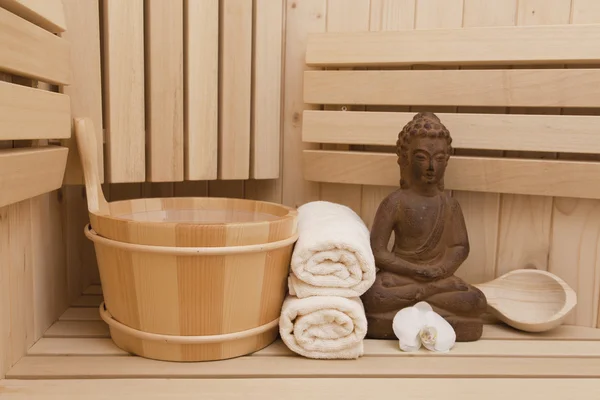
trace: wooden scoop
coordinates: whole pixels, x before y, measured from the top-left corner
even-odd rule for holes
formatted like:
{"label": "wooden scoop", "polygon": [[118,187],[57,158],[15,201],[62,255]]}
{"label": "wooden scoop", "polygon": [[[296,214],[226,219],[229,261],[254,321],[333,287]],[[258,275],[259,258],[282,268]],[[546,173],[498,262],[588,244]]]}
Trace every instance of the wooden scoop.
{"label": "wooden scoop", "polygon": [[519,330],[530,332],[541,332],[550,330],[560,325],[577,303],[577,296],[573,289],[566,284],[562,279],[546,271],[531,269],[518,269],[503,275],[496,279],[485,283],[474,285],[484,293],[487,299],[489,312],[503,322]]}

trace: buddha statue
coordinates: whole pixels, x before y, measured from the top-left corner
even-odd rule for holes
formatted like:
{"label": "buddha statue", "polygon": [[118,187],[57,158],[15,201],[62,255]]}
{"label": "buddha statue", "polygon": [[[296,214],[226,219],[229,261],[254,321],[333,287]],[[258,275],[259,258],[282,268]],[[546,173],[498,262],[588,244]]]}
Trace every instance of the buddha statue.
{"label": "buddha statue", "polygon": [[[368,338],[379,339],[396,339],[391,325],[395,314],[401,309],[425,301],[454,328],[457,342],[475,341],[481,337],[483,325],[480,316],[487,310],[487,302],[483,292],[453,275],[469,255],[469,243],[465,222],[459,203],[444,190],[444,177],[447,164],[452,150],[450,133],[434,113],[423,112],[415,115],[399,133],[396,147],[401,176],[400,188],[389,195],[381,202],[374,218],[370,240],[377,267],[376,280],[370,289],[361,296],[368,321]],[[392,251],[387,250],[392,231],[395,237]]]}

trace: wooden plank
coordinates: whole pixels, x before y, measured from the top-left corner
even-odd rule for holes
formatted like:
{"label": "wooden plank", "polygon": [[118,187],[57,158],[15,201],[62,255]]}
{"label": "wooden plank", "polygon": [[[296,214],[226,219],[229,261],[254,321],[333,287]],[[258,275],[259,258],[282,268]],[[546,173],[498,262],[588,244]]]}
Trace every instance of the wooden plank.
{"label": "wooden plank", "polygon": [[597,45],[600,38],[600,25],[577,25],[473,27],[458,29],[426,29],[373,32],[339,32],[314,33],[308,37],[306,51],[306,63],[310,66],[346,67],[351,66],[401,66],[418,64],[441,65],[494,65],[588,63],[600,60],[600,50]]}
{"label": "wooden plank", "polygon": [[456,70],[370,71],[306,71],[304,77],[304,100],[308,103],[319,104],[429,105],[460,106],[560,107],[597,107],[600,103],[600,70],[590,69],[514,69],[512,70]]}
{"label": "wooden plank", "polygon": [[90,285],[90,286],[86,288],[83,292],[83,294],[90,295],[101,295],[102,293],[102,289],[101,285]]}
{"label": "wooden plank", "polygon": [[146,61],[146,107],[147,153],[147,182],[164,182],[183,181],[184,177],[183,88],[183,0],[149,0],[145,3]]}
{"label": "wooden plank", "polygon": [[213,180],[217,178],[218,156],[218,90],[219,15],[219,0],[188,0],[184,3],[185,7],[184,17],[186,22],[185,37],[185,121],[185,180]]}
{"label": "wooden plank", "polygon": [[2,121],[2,128],[0,132],[0,140],[60,139],[71,137],[71,114],[70,101],[68,96],[53,92],[0,81],[0,121]]}
{"label": "wooden plank", "polygon": [[[441,354],[432,352],[423,348],[416,352],[409,353],[400,351],[397,340],[364,340],[365,351],[364,356],[391,357],[501,357],[564,358],[600,358],[600,341],[568,341],[538,340],[481,340],[470,343],[457,343],[449,353]],[[31,356],[82,356],[101,355],[106,356],[131,354],[121,350],[110,338],[42,338],[31,347],[27,354]],[[253,357],[263,357],[268,356],[287,357],[296,356],[280,339],[269,346],[248,356]]]}
{"label": "wooden plank", "polygon": [[255,179],[274,179],[279,177],[280,147],[280,136],[281,128],[280,123],[282,86],[281,85],[282,69],[284,1],[280,0],[256,0],[254,10],[253,86],[252,95],[253,102],[251,135],[252,133],[250,162],[251,162],[250,176]]}
{"label": "wooden plank", "polygon": [[106,399],[149,400],[168,399],[189,400],[203,398],[214,400],[226,400],[242,397],[248,400],[272,400],[284,398],[288,400],[321,399],[325,392],[329,398],[353,400],[383,398],[393,393],[401,393],[406,399],[437,399],[448,398],[466,400],[492,400],[519,399],[526,395],[530,400],[562,400],[570,398],[596,399],[600,397],[600,383],[591,379],[563,379],[559,380],[510,378],[506,379],[445,379],[415,378],[399,379],[371,378],[351,379],[338,377],[314,379],[206,379],[200,380],[178,379],[130,379],[108,380],[102,379],[64,380],[2,380],[0,384],[4,400],[44,400],[65,399],[84,393],[87,400],[102,400]]}
{"label": "wooden plank", "polygon": [[43,338],[38,341],[28,350],[27,354],[31,356],[65,356],[82,355],[91,356],[95,355],[110,356],[126,356],[131,354],[117,347],[111,339],[91,338],[72,338],[68,339],[58,338]]}
{"label": "wooden plank", "polygon": [[53,33],[59,33],[64,32],[67,28],[67,24],[62,0],[0,0],[0,6],[24,19],[33,23]]}
{"label": "wooden plank", "polygon": [[549,340],[556,341],[560,340],[569,341],[595,341],[600,340],[600,329],[571,325],[561,325],[550,331],[535,333],[523,332],[503,324],[484,324],[482,337],[486,340]]}
{"label": "wooden plank", "polygon": [[70,307],[60,316],[59,321],[102,321],[99,313],[99,309],[95,307],[86,308]]}
{"label": "wooden plank", "polygon": [[356,360],[335,360],[335,369],[332,363],[297,356],[283,357],[241,357],[220,362],[202,363],[168,363],[139,357],[55,356],[28,356],[21,359],[5,376],[10,379],[35,379],[64,378],[79,379],[92,377],[97,378],[159,378],[164,377],[181,378],[259,378],[278,377],[282,378],[305,377],[329,378],[342,376],[349,377],[367,377],[408,378],[421,377],[522,378],[559,378],[600,377],[599,360],[594,358],[479,357],[475,363],[473,357],[366,357]]}
{"label": "wooden plank", "polygon": [[[544,151],[553,152],[561,151],[575,153],[600,153],[600,145],[597,128],[600,124],[600,117],[581,115],[539,115],[505,114],[451,113],[435,113],[449,130],[453,138],[452,147],[458,149]],[[395,146],[399,130],[415,116],[415,112],[351,112],[306,110],[303,115],[303,140],[307,142],[359,144],[391,146]]]}
{"label": "wooden plank", "polygon": [[0,207],[34,197],[57,189],[61,187],[65,169],[68,149],[57,146],[49,146],[41,148],[27,148],[5,149],[0,150]]}
{"label": "wooden plank", "polygon": [[22,19],[3,8],[0,8],[0,48],[4,49],[0,53],[0,69],[5,72],[54,84],[69,84],[71,79],[70,48],[69,43],[63,39],[41,28]]}
{"label": "wooden plank", "polygon": [[245,0],[221,0],[221,14],[220,83],[219,109],[220,115],[219,150],[219,179],[235,180],[249,179],[250,159],[250,141],[252,58],[252,23],[253,5],[251,1]]}
{"label": "wooden plank", "polygon": [[[69,29],[61,36],[70,43],[72,53],[78,55],[71,60],[72,72],[72,81],[70,85],[62,88],[62,92],[68,95],[71,100],[71,109],[73,117],[87,117],[91,118],[96,129],[96,142],[98,149],[103,149],[104,141],[102,107],[101,57],[99,0],[63,0],[66,18]],[[69,148],[64,184],[84,184],[83,172],[75,138],[63,142],[63,145]],[[104,157],[98,157],[98,170],[101,182],[104,182]]]}
{"label": "wooden plank", "polygon": [[101,295],[83,295],[78,298],[78,299],[73,302],[72,302],[71,306],[76,307],[99,307],[103,300],[103,296]]}
{"label": "wooden plank", "polygon": [[104,113],[106,152],[106,171],[105,182],[115,183],[126,182],[141,182],[146,180],[145,161],[145,135],[144,21],[144,0],[103,0],[103,61],[104,89],[103,96],[105,104]]}
{"label": "wooden plank", "polygon": [[[445,180],[445,187],[450,190],[460,190],[501,193],[524,194],[544,196],[567,196],[575,198],[600,198],[600,163],[592,162],[490,158],[486,157],[470,157],[454,156],[449,160]],[[345,152],[305,150],[303,167],[305,179],[318,182],[347,183],[368,185],[399,186],[399,173],[396,154],[361,152]]]}
{"label": "wooden plank", "polygon": [[61,320],[56,322],[49,328],[44,333],[43,337],[50,338],[59,338],[63,339],[70,338],[110,338],[108,326],[104,321],[75,321]]}

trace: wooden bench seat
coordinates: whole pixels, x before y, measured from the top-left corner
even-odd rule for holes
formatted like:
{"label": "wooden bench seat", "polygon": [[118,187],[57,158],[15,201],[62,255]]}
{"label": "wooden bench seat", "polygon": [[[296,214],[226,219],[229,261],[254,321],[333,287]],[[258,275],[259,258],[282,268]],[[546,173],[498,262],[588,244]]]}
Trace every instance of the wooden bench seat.
{"label": "wooden bench seat", "polygon": [[99,399],[111,398],[144,399],[166,398],[173,399],[229,399],[238,396],[245,399],[297,399],[327,394],[327,397],[361,399],[393,395],[405,398],[440,398],[448,394],[457,399],[503,399],[511,397],[533,399],[563,399],[575,396],[587,399],[600,399],[600,329],[564,325],[550,332],[538,334],[523,333],[501,324],[486,324],[482,340],[471,343],[459,343],[447,354],[438,354],[423,350],[416,353],[401,352],[396,341],[365,340],[365,356],[357,360],[312,360],[294,354],[279,340],[266,348],[251,355],[229,360],[197,363],[174,363],[151,360],[131,355],[117,348],[109,337],[108,327],[99,317],[97,305],[103,299],[93,287],[80,297],[10,371],[0,385],[0,399],[66,399],[70,398]]}

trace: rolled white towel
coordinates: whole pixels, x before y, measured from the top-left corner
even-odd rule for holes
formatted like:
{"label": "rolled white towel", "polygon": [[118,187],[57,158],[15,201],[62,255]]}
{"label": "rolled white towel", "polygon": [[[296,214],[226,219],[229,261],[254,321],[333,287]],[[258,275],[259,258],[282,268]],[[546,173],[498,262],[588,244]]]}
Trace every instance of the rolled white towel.
{"label": "rolled white towel", "polygon": [[364,354],[363,340],[367,331],[367,322],[363,306],[360,298],[348,298],[332,296],[314,296],[300,299],[294,296],[288,295],[283,303],[279,327],[282,340],[291,351],[308,358],[321,359],[356,359]]}
{"label": "rolled white towel", "polygon": [[323,201],[313,201],[298,207],[298,238],[293,251],[291,261],[291,271],[288,281],[289,293],[300,298],[319,295],[350,297],[359,297],[371,287],[374,282],[376,272],[374,256],[370,244],[370,232],[360,217],[349,207],[335,203]]}

